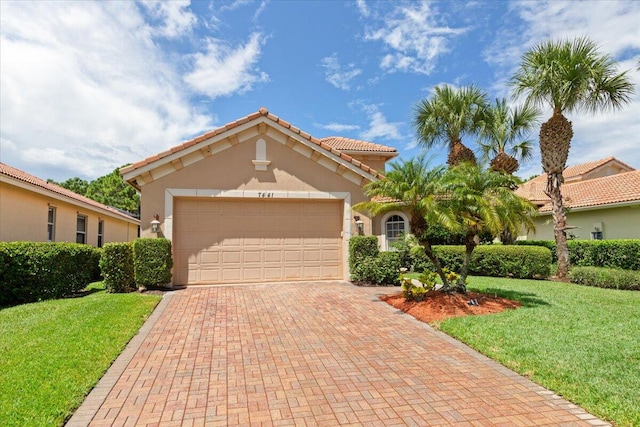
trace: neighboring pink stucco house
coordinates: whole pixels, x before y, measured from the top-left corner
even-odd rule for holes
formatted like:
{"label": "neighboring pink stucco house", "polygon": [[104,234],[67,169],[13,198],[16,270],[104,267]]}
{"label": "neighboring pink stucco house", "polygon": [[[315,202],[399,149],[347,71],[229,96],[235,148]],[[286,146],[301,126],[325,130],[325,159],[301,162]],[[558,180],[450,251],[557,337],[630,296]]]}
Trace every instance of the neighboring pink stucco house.
{"label": "neighboring pink stucco house", "polygon": [[139,220],[116,209],[104,205],[3,163],[0,163],[0,241],[75,242],[101,247],[104,243],[130,241],[137,237]]}

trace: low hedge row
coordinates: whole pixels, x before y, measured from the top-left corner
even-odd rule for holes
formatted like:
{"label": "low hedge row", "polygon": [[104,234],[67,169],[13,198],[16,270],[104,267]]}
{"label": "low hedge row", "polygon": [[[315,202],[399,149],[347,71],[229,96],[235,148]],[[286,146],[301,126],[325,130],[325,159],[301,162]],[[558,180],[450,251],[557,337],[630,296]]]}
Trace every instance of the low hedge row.
{"label": "low hedge row", "polygon": [[[472,254],[469,266],[469,274],[481,276],[508,277],[526,279],[546,279],[549,275],[552,256],[549,249],[535,246],[527,247],[522,247],[507,245],[482,245],[475,248]],[[441,262],[443,267],[455,272],[461,272],[465,251],[465,246],[459,246],[434,246],[433,249],[435,254]],[[432,264],[426,260],[425,265],[430,271],[434,268]]]}
{"label": "low hedge row", "polygon": [[[587,266],[604,267],[631,270],[640,270],[640,239],[619,239],[617,240],[572,240],[568,241],[570,259],[570,263],[574,266]],[[553,262],[557,262],[555,242],[548,240],[536,240],[532,241],[517,241],[516,245],[528,245],[543,246],[549,248],[552,252],[553,258]]]}
{"label": "low hedge row", "polygon": [[615,269],[598,267],[578,267],[571,268],[569,275],[571,281],[578,284],[597,287],[630,290],[640,290],[640,271]]}
{"label": "low hedge row", "polygon": [[163,238],[138,238],[134,242],[122,243],[110,243],[105,245],[100,265],[104,279],[106,289],[110,292],[128,292],[137,286],[146,288],[165,285],[171,282],[171,269],[173,265],[171,251],[171,241]]}
{"label": "low hedge row", "polygon": [[[356,236],[349,241],[350,253],[350,268],[352,281],[359,283],[380,284],[397,284],[397,272],[401,266],[416,271],[434,270],[434,266],[422,251],[409,250],[408,243],[403,243],[398,246],[396,251],[378,253],[377,238]],[[469,265],[469,274],[485,276],[544,279],[548,277],[550,273],[549,269],[552,262],[552,255],[549,249],[537,246],[489,245],[482,245],[475,248]],[[434,246],[433,250],[443,266],[454,272],[460,272],[463,264],[465,249],[463,245],[455,246]]]}
{"label": "low hedge row", "polygon": [[0,306],[14,305],[67,296],[80,291],[85,288],[88,283],[99,279],[99,262],[101,254],[101,250],[92,246],[70,243],[16,242],[0,242]]}

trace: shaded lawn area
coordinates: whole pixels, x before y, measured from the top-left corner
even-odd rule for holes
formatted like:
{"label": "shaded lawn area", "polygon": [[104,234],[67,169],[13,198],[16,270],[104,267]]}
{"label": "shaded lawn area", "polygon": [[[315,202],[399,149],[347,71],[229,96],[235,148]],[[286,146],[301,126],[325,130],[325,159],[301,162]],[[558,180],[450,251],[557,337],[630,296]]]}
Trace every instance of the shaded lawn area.
{"label": "shaded lawn area", "polygon": [[604,289],[557,282],[479,277],[472,277],[469,281],[470,290],[497,294],[524,303],[521,308],[493,315],[461,317],[447,320],[437,325],[441,330],[580,406],[598,417],[614,422],[618,426],[640,426],[640,292]]}
{"label": "shaded lawn area", "polygon": [[69,417],[138,330],[160,300],[160,296],[134,293],[128,294],[110,294],[103,291],[101,283],[93,285],[92,292],[83,297],[47,301],[0,309],[0,418],[2,426],[60,426]]}

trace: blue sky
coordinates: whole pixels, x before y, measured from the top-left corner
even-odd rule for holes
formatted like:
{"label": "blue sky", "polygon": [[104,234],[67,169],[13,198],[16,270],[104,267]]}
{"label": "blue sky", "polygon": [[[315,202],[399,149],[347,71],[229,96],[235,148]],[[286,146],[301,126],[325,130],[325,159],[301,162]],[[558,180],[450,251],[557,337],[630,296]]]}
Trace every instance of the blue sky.
{"label": "blue sky", "polygon": [[[635,66],[640,55],[640,1],[533,1],[401,2],[361,1],[179,1],[163,2],[17,1],[0,1],[0,160],[43,178],[63,180],[76,175],[91,180],[127,163],[139,160],[264,107],[315,137],[341,135],[396,147],[405,159],[420,153],[411,124],[414,106],[439,84],[482,86],[491,98],[509,96],[508,82],[524,50],[548,38],[589,36],[618,61],[637,86],[633,102],[620,112],[595,115],[570,115],[575,134],[569,159],[569,165],[613,155],[640,169],[640,73]],[[518,175],[526,177],[541,171],[537,148],[534,160],[523,165]],[[446,161],[446,149],[432,150],[434,164]],[[475,140],[467,138],[462,141],[475,149]]]}

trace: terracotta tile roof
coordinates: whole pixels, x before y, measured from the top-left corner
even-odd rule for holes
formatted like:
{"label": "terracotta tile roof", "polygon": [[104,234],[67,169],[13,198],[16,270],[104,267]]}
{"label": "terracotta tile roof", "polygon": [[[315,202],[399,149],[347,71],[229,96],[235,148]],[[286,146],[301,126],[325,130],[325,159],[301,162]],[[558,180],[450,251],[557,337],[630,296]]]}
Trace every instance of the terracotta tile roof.
{"label": "terracotta tile roof", "polygon": [[[581,181],[575,179],[611,162],[612,162],[629,171],[633,171],[635,169],[613,157],[608,157],[603,159],[598,160],[567,167],[563,172],[565,183],[562,188],[564,189],[567,185],[576,183]],[[546,186],[547,178],[547,174],[541,174],[535,178],[521,185],[516,192],[518,194],[534,202],[547,202],[549,199],[544,192]]]}
{"label": "terracotta tile roof", "polygon": [[393,153],[398,153],[395,148],[373,143],[344,137],[334,136],[319,139],[323,142],[341,151],[359,151],[370,152]]}
{"label": "terracotta tile roof", "polygon": [[355,159],[324,141],[314,137],[275,115],[269,112],[267,108],[261,107],[258,111],[222,126],[162,152],[135,163],[120,170],[120,174],[126,174],[170,155],[181,151],[198,143],[223,133],[236,127],[243,124],[259,118],[264,117],[276,124],[283,127],[318,146],[332,153],[347,162],[352,164],[362,170],[377,178],[384,176],[372,168]]}
{"label": "terracotta tile roof", "polygon": [[[634,170],[629,172],[625,172],[609,176],[570,183],[565,183],[562,187],[562,193],[565,200],[565,205],[570,208],[580,208],[602,206],[627,202],[638,202],[640,205],[640,170]],[[540,212],[551,212],[551,204],[548,197],[542,191],[544,183],[535,192],[536,200],[519,191],[517,192],[535,202],[537,200],[541,202]]]}
{"label": "terracotta tile roof", "polygon": [[0,162],[0,175],[4,175],[12,178],[32,185],[57,194],[91,206],[106,211],[130,221],[133,221],[137,223],[137,219],[131,216],[126,214],[115,208],[107,206],[88,198],[57,185],[46,181],[6,164]]}

